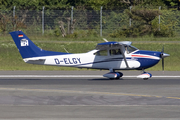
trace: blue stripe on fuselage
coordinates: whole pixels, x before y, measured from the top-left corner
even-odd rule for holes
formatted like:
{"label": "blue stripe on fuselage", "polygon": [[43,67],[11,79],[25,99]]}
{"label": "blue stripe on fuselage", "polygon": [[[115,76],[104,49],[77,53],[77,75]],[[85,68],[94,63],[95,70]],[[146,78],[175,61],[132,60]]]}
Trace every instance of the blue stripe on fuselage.
{"label": "blue stripe on fuselage", "polygon": [[[138,60],[140,63],[141,64],[139,68],[137,69],[146,69],[155,65],[161,60],[159,59],[155,59],[147,58],[138,58]],[[146,55],[154,56],[155,57],[159,57],[160,58],[161,52],[154,51],[150,51],[140,50],[132,54]]]}
{"label": "blue stripe on fuselage", "polygon": [[161,53],[161,52],[154,51],[150,51],[140,50],[132,54],[140,54],[145,55],[149,55],[157,57],[160,57]]}

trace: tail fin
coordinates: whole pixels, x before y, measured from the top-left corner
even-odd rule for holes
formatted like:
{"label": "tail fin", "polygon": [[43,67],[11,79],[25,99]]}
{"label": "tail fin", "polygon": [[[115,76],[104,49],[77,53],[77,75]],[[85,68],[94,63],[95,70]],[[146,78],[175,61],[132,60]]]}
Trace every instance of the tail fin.
{"label": "tail fin", "polygon": [[43,50],[35,45],[22,31],[13,31],[15,32],[10,32],[11,35],[21,55],[23,59],[25,58],[36,57],[47,56],[54,55],[58,55],[67,54],[69,53],[55,52]]}

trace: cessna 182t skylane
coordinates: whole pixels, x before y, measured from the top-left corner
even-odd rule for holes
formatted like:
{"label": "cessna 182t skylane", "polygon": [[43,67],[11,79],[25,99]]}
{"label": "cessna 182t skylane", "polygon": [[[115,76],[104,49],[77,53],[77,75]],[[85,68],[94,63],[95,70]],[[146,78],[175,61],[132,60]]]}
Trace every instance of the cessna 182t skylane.
{"label": "cessna 182t skylane", "polygon": [[110,72],[103,75],[103,76],[108,78],[111,79],[118,79],[123,76],[123,73],[119,72],[115,72],[115,70],[141,70],[144,72],[140,75],[136,77],[141,78],[145,79],[146,80],[152,76],[151,74],[144,71],[147,68],[151,67],[155,65],[162,59],[163,70],[164,68],[164,58],[169,56],[169,54],[164,53],[164,47],[162,51],[162,52],[140,50],[132,46],[131,47],[131,42],[127,41],[117,42],[106,42],[97,44],[96,49],[93,50],[86,53],[82,53],[76,54],[60,52],[47,51],[42,49],[38,47],[21,31],[15,31],[10,33],[22,57],[24,61],[24,62],[32,64],[49,65],[63,66],[72,67],[83,68],[102,69],[109,70]]}

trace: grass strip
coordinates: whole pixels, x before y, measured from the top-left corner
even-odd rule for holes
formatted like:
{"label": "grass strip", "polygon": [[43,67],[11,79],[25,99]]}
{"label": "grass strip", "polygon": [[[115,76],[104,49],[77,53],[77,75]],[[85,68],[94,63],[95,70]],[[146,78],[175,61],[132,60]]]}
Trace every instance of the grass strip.
{"label": "grass strip", "polygon": [[[87,69],[82,69],[66,67],[49,66],[41,65],[35,65],[24,63],[12,39],[8,41],[0,41],[0,70],[85,70]],[[180,57],[180,44],[179,42],[173,43],[175,42],[167,42],[163,43],[159,42],[151,42],[153,43],[147,42],[149,43],[143,42],[145,43],[140,42],[136,42],[132,44],[132,45],[142,50],[161,51],[164,44],[164,52],[170,54],[170,57],[166,58],[165,59],[165,70],[168,71],[180,71],[180,61],[179,63]],[[93,49],[94,49],[98,42],[80,42],[82,43],[74,42],[38,42],[33,40],[37,46],[45,50],[56,51],[63,52],[67,52],[63,49],[65,48],[71,53],[78,53],[87,52]],[[157,65],[145,71],[151,70],[150,71],[162,71],[161,60]]]}

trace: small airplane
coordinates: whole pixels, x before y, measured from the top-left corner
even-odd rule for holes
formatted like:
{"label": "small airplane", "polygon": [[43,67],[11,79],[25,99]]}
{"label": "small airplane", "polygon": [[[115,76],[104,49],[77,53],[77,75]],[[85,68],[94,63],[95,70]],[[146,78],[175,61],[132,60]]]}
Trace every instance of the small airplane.
{"label": "small airplane", "polygon": [[19,30],[19,31],[10,32],[11,35],[24,61],[25,62],[31,64],[49,65],[60,66],[74,67],[81,68],[87,68],[105,70],[109,70],[110,72],[103,75],[103,76],[108,78],[111,79],[118,79],[122,77],[123,73],[119,72],[115,72],[115,70],[142,70],[143,72],[142,74],[137,76],[137,78],[141,78],[145,80],[146,80],[152,77],[151,73],[145,72],[144,70],[151,67],[155,65],[162,59],[162,67],[164,71],[164,58],[170,56],[169,54],[164,53],[164,46],[161,52],[140,50],[131,45],[132,42],[127,41],[117,42],[109,42],[105,39],[106,42],[101,43],[97,44],[96,48],[93,50],[86,53],[79,53],[77,54],[60,52],[48,51],[42,49],[36,46],[23,32]]}

